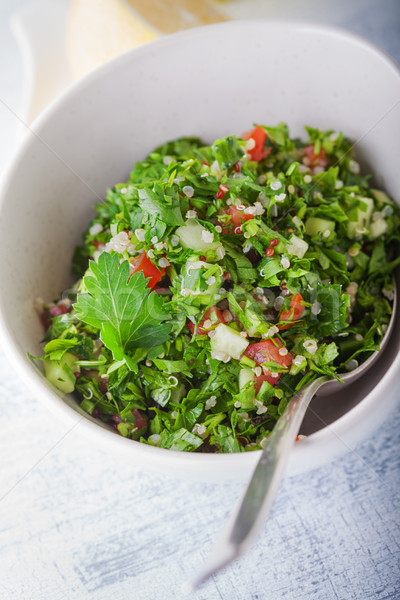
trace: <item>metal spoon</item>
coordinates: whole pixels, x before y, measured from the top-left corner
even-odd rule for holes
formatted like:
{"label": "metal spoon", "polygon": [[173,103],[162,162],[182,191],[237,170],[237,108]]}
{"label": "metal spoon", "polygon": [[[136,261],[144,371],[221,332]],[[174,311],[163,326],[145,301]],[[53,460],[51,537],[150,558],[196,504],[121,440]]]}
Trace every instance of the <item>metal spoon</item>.
{"label": "metal spoon", "polygon": [[327,376],[321,376],[296,394],[291,401],[275,426],[262,453],[243,498],[236,509],[203,568],[190,585],[193,591],[210,577],[242,554],[253,545],[262,525],[268,514],[273,502],[283,475],[287,460],[306,411],[312,398],[322,386],[329,388],[329,392],[342,390],[343,386],[353,382],[361,376],[372,366],[387,343],[394,327],[397,304],[397,294],[395,285],[391,320],[380,346],[380,350],[373,353],[369,358],[353,371],[340,375],[343,384]]}

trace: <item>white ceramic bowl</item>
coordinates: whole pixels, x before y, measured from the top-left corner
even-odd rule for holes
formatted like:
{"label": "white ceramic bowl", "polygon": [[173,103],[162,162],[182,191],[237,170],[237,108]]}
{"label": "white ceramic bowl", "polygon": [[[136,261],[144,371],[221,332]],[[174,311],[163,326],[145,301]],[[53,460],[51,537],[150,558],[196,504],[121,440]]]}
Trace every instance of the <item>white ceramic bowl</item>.
{"label": "white ceramic bowl", "polygon": [[[93,438],[94,452],[97,443],[109,445],[112,453],[152,469],[192,478],[223,482],[247,479],[259,456],[259,452],[230,455],[186,454],[155,448],[122,438],[81,413],[75,401],[50,388],[36,367],[27,359],[26,352],[38,355],[43,331],[32,304],[37,295],[51,300],[70,284],[70,256],[93,212],[92,205],[104,197],[107,187],[126,179],[134,163],[162,142],[183,135],[198,135],[208,142],[231,133],[241,134],[255,122],[271,124],[286,120],[293,135],[303,135],[304,124],[343,131],[356,142],[358,156],[376,172],[376,184],[389,192],[399,203],[398,168],[400,160],[400,74],[392,60],[365,40],[338,29],[317,25],[274,21],[231,22],[169,36],[119,57],[82,80],[37,118],[4,178],[1,191],[0,234],[1,327],[9,355],[22,379],[64,419],[81,420],[79,429]],[[294,446],[288,470],[292,474],[312,469],[351,449],[388,415],[399,393],[396,380],[399,370],[400,326],[397,330],[372,372],[335,398],[314,403],[315,422],[306,422],[304,431],[320,430]]]}

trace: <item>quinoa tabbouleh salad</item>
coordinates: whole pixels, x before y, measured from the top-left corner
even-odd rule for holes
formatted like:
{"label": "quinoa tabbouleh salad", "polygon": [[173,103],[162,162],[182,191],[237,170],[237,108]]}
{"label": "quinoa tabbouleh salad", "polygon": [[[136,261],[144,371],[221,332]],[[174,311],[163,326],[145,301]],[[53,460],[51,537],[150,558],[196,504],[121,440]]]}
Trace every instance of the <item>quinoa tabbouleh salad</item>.
{"label": "quinoa tabbouleh salad", "polygon": [[400,262],[395,253],[399,238],[399,209],[383,191],[372,188],[351,153],[351,143],[344,135],[307,127],[308,142],[291,138],[286,124],[273,127],[258,126],[239,137],[231,135],[206,146],[198,138],[182,138],[157,148],[144,160],[135,164],[128,180],[111,188],[85,233],[83,244],[75,250],[72,264],[79,281],[55,303],[38,302],[46,333],[43,360],[47,379],[64,393],[74,392],[83,411],[113,426],[120,435],[152,445],[175,450],[207,452],[235,452],[259,449],[295,392],[321,374],[333,375],[354,368],[378,348],[390,318],[393,283],[391,273]]}

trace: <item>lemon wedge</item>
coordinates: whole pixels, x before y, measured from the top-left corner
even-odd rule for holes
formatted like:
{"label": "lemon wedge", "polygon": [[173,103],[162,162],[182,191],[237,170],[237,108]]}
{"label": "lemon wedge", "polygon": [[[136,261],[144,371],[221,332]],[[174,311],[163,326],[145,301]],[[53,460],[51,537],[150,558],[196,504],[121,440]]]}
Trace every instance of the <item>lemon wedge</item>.
{"label": "lemon wedge", "polygon": [[73,78],[79,78],[106,61],[130,49],[152,40],[162,35],[189,28],[225,20],[224,16],[206,0],[72,0],[66,31],[66,51]]}

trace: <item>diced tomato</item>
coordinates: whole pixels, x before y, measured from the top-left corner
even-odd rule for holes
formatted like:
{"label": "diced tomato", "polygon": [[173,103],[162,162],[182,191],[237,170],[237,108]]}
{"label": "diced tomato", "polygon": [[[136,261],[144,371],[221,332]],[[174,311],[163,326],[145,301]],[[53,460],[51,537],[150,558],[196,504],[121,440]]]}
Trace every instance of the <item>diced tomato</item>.
{"label": "diced tomato", "polygon": [[319,166],[324,168],[328,165],[328,161],[324,150],[321,146],[319,153],[315,155],[315,146],[316,145],[312,144],[304,148],[304,151],[310,162],[311,167]]}
{"label": "diced tomato", "polygon": [[291,365],[293,358],[289,351],[287,354],[281,355],[279,351],[284,347],[279,338],[269,338],[269,339],[249,345],[246,349],[244,355],[255,361],[257,365],[261,365],[266,362],[273,361],[284,367],[288,367]]}
{"label": "diced tomato", "polygon": [[[255,361],[257,365],[262,365],[267,362],[272,361],[285,368],[289,367],[292,363],[293,357],[289,352],[283,355],[279,353],[279,349],[285,348],[278,338],[272,338],[264,341],[249,345],[245,350],[244,355]],[[263,375],[256,377],[256,392],[260,388],[263,381],[268,381],[272,385],[276,384],[279,379],[281,374],[279,372],[278,377],[271,377],[271,370],[266,367],[263,367]]]}
{"label": "diced tomato", "polygon": [[130,263],[130,269],[131,275],[136,272],[142,271],[145,277],[150,279],[147,284],[151,289],[161,280],[165,272],[165,268],[159,268],[153,264],[147,256],[146,251],[141,254],[133,259]]}
{"label": "diced tomato", "polygon": [[238,210],[236,206],[230,206],[227,210],[225,214],[231,215],[231,220],[227,224],[227,225],[231,224],[231,227],[223,227],[223,233],[227,233],[232,232],[230,233],[240,234],[242,233],[241,229],[241,225],[245,222],[252,219],[253,215]]}
{"label": "diced tomato", "polygon": [[[197,335],[207,334],[210,331],[216,328],[218,324],[225,322],[223,318],[222,311],[217,307],[211,307],[205,312],[197,327]],[[192,321],[188,320],[187,324],[192,334],[193,334],[195,330],[195,326]],[[211,327],[204,328],[204,323],[209,319],[212,323]],[[212,312],[215,316],[211,319]]]}
{"label": "diced tomato", "polygon": [[248,214],[242,211],[239,211],[236,206],[230,206],[228,210],[227,209],[227,214],[231,215],[232,219],[232,222],[235,227],[237,227],[241,225],[245,222],[252,219],[253,215],[252,214]]}
{"label": "diced tomato", "polygon": [[242,135],[242,139],[247,140],[252,139],[255,141],[255,145],[248,153],[253,161],[259,162],[264,158],[270,154],[271,148],[264,149],[267,134],[264,128],[260,126],[256,126],[252,131],[247,132]]}
{"label": "diced tomato", "polygon": [[290,308],[287,310],[282,310],[280,316],[280,321],[289,321],[288,323],[284,324],[278,326],[280,330],[284,330],[293,325],[295,321],[299,320],[303,316],[305,309],[304,305],[302,304],[303,298],[299,292],[291,297]]}
{"label": "diced tomato", "polygon": [[220,199],[224,198],[225,194],[229,192],[229,190],[228,186],[222,184],[218,186],[220,187],[219,188],[216,194],[216,198],[219,199]]}

